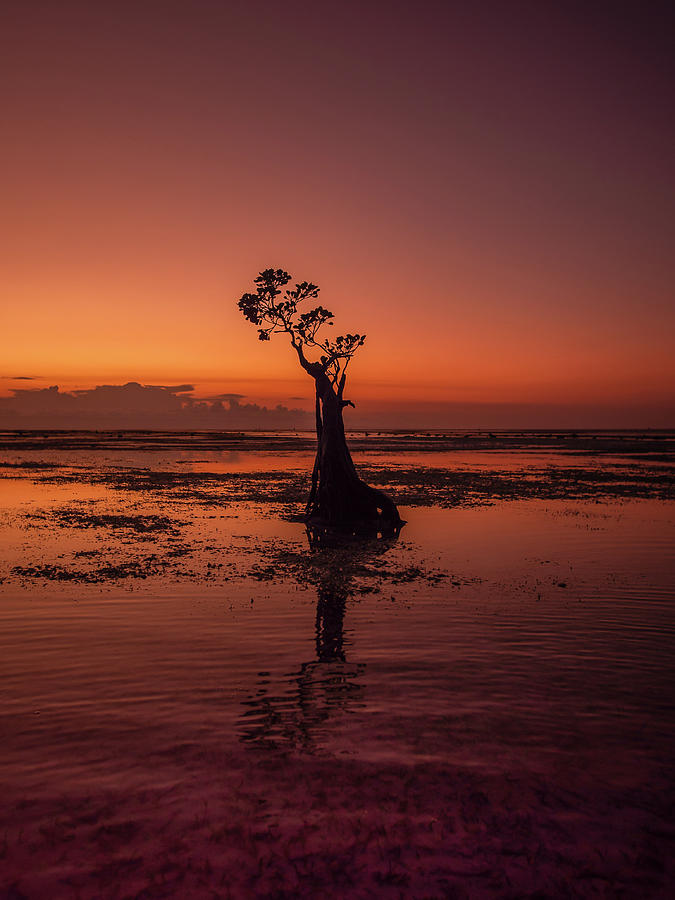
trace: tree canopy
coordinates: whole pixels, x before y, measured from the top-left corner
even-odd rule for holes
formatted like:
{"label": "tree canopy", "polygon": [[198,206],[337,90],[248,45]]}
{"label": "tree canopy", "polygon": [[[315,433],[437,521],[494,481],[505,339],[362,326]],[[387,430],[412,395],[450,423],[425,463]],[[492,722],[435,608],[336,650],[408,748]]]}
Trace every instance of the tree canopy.
{"label": "tree canopy", "polygon": [[[347,366],[356,352],[365,342],[366,334],[349,334],[339,335],[332,340],[328,339],[323,332],[326,326],[333,327],[333,313],[319,305],[304,312],[299,311],[299,305],[310,299],[317,299],[319,292],[318,286],[310,282],[296,283],[294,288],[284,288],[291,280],[291,276],[283,270],[270,268],[263,271],[255,278],[256,292],[243,294],[237,304],[247,319],[258,327],[258,336],[261,341],[269,341],[272,334],[287,334],[303,368],[314,376],[319,370],[328,376],[337,394],[341,396],[345,382]],[[319,356],[318,361],[312,358],[316,352]],[[310,350],[309,357],[304,353]]]}

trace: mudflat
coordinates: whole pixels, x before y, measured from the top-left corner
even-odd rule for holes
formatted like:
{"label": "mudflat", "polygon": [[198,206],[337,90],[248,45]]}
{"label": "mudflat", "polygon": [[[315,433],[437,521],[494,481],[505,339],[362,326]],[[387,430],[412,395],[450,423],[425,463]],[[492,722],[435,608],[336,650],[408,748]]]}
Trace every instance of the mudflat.
{"label": "mudflat", "polygon": [[0,789],[0,897],[671,897],[675,888],[673,807],[675,608],[675,434],[667,432],[356,433],[349,439],[361,477],[392,495],[407,523],[398,539],[316,546],[301,523],[314,449],[311,435],[121,432],[0,433]]}

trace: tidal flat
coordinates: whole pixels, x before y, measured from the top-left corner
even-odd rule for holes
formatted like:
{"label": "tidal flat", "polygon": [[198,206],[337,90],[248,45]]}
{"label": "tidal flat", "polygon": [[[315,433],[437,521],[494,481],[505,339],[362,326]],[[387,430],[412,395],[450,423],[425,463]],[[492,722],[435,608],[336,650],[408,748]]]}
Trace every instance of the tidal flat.
{"label": "tidal flat", "polygon": [[671,432],[357,433],[349,438],[362,478],[392,494],[406,523],[398,539],[316,547],[301,521],[314,457],[312,435],[125,432],[5,432],[0,440],[0,898],[443,898],[672,897],[675,893],[674,755],[675,751],[675,434]]}

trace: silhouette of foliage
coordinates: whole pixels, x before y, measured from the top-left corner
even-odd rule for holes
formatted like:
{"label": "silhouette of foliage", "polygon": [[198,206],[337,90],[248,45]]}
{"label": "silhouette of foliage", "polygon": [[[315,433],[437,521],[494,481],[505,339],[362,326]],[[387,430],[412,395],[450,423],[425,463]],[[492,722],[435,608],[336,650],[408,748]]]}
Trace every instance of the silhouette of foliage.
{"label": "silhouette of foliage", "polygon": [[[299,312],[298,307],[302,302],[319,297],[319,287],[308,281],[296,283],[295,287],[283,290],[292,278],[283,269],[265,269],[254,281],[257,292],[243,294],[237,304],[247,319],[258,327],[258,336],[261,341],[269,341],[272,334],[287,334],[305,369],[309,365],[320,366],[338,392],[344,387],[345,375],[348,364],[356,352],[365,343],[366,335],[357,333],[341,335],[330,341],[322,332],[325,326],[333,327],[333,313],[320,305],[304,312]],[[304,353],[306,349],[320,353],[318,360],[313,362],[307,359]]]}

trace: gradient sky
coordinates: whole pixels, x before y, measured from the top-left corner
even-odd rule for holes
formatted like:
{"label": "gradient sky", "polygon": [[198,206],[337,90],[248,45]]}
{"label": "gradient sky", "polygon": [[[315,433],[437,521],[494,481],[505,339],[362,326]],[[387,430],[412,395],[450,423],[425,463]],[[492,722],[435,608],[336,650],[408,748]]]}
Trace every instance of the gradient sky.
{"label": "gradient sky", "polygon": [[281,339],[262,345],[235,305],[260,269],[277,265],[322,287],[321,302],[335,312],[338,330],[367,332],[368,342],[349,370],[360,422],[435,427],[500,426],[675,426],[675,221],[674,28],[667,6],[517,3],[188,2],[34,3],[27,0],[4,12],[0,77],[3,139],[0,145],[1,398],[20,388],[89,389],[102,384],[194,385],[195,399],[236,392],[252,403],[311,408],[311,384]]}

